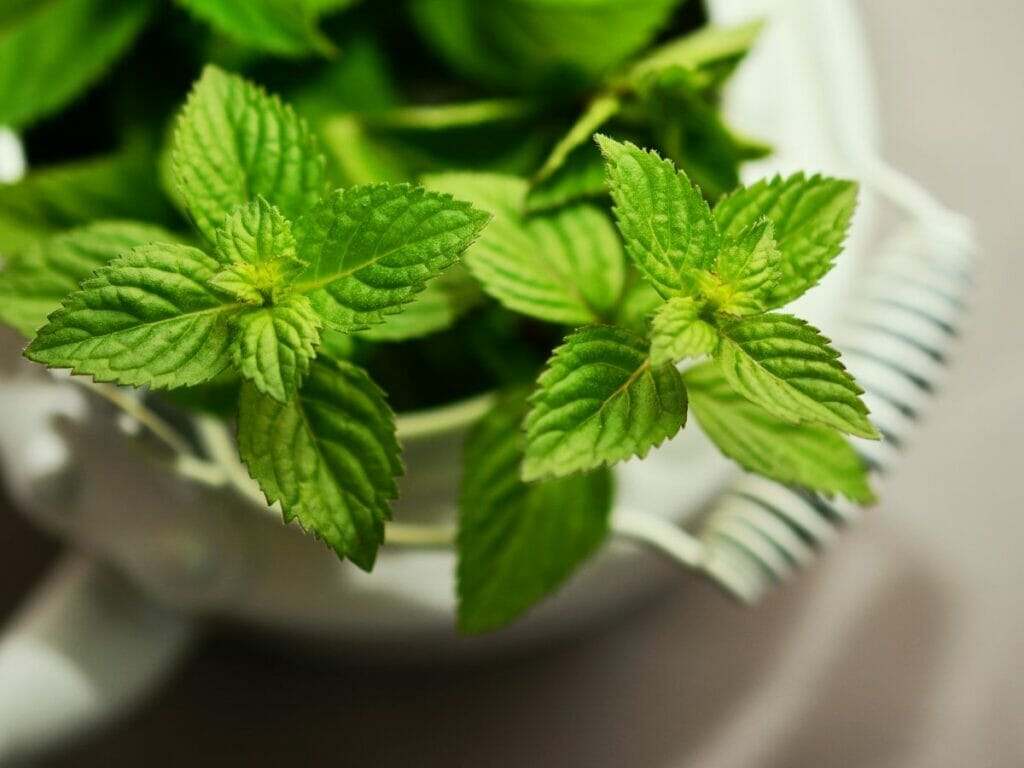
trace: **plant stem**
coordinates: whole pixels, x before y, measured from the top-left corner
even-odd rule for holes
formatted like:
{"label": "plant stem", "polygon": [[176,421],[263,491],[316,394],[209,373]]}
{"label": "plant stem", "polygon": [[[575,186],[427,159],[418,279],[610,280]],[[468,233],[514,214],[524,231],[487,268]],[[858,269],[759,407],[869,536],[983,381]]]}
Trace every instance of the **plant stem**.
{"label": "plant stem", "polygon": [[185,439],[172,427],[153,411],[140,402],[129,396],[114,386],[96,383],[90,380],[73,377],[72,380],[90,390],[114,405],[143,425],[174,452],[184,454],[192,454],[191,448]]}

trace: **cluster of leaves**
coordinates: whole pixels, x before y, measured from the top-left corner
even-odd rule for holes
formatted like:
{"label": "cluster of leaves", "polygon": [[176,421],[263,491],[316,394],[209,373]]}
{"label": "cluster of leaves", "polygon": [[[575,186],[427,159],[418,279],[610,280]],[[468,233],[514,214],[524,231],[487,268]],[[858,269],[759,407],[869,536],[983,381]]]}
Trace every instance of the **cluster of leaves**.
{"label": "cluster of leaves", "polygon": [[[469,82],[470,101],[407,105],[373,36],[350,38],[341,56],[288,88],[313,128],[290,106],[239,76],[208,65],[175,120],[171,150],[163,154],[169,197],[193,227],[182,227],[160,189],[150,145],[129,143],[114,154],[34,172],[21,184],[0,188],[0,319],[30,339],[28,358],[102,381],[169,391],[188,405],[202,405],[204,388],[227,384],[226,416],[237,418],[240,455],[272,504],[361,568],[373,567],[403,467],[394,421],[373,356],[397,349],[399,369],[430,360],[453,392],[461,369],[491,365],[503,390],[465,442],[458,548],[459,625],[468,632],[501,627],[556,588],[606,539],[613,496],[610,465],[646,453],[684,427],[690,407],[712,442],[744,468],[781,482],[864,501],[871,498],[864,469],[843,435],[875,437],[857,388],[821,332],[780,309],[822,279],[840,252],[857,197],[852,182],[798,174],[738,189],[738,165],[765,150],[735,135],[717,115],[715,95],[756,37],[757,26],[704,30],[649,47],[678,1],[414,0],[410,21],[446,65]],[[32,53],[24,82],[43,77],[52,90],[6,99],[27,87],[0,79],[0,121],[23,127],[66,103],[124,51],[157,5],[151,0],[100,13],[104,0],[54,0],[39,11],[26,2],[0,14],[0,64]],[[337,51],[317,20],[351,4],[340,0],[178,0],[178,4],[242,46],[278,56],[332,57]],[[83,58],[78,67],[57,66],[31,41],[72,18],[80,21],[61,38]],[[577,110],[568,120],[550,85],[565,89]]]}

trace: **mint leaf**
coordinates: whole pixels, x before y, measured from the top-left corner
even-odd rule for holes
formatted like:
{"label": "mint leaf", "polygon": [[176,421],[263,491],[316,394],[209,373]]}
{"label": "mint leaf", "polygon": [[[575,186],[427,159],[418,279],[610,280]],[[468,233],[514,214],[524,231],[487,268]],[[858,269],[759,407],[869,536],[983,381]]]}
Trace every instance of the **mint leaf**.
{"label": "mint leaf", "polygon": [[211,280],[211,285],[243,302],[256,304],[276,302],[288,292],[294,282],[303,272],[308,265],[296,258],[296,243],[289,221],[260,196],[256,201],[240,206],[217,232],[216,256],[228,266]]}
{"label": "mint leaf", "polygon": [[31,169],[24,179],[14,184],[0,184],[0,253],[8,255],[28,247],[40,239],[67,229],[102,220],[134,220],[164,223],[174,220],[174,213],[163,196],[155,179],[155,170],[145,153],[129,148],[110,155],[77,162]]}
{"label": "mint leaf", "polygon": [[268,290],[267,281],[258,268],[250,264],[232,264],[223,269],[210,279],[209,285],[229,297],[245,304],[263,305],[266,301],[266,294]]}
{"label": "mint leaf", "polygon": [[216,231],[237,206],[261,196],[280,209],[284,216],[293,219],[318,201],[325,190],[324,163],[314,137],[292,109],[257,86],[213,66],[206,66],[177,121],[174,139],[173,165],[179,188],[190,215],[201,232],[213,243],[216,238]]}
{"label": "mint leaf", "polygon": [[779,263],[780,275],[778,283],[769,291],[764,303],[766,309],[778,308],[797,298],[817,283],[833,267],[833,261],[841,251],[856,205],[857,185],[853,182],[814,175],[809,178],[800,173],[786,178],[776,177],[769,181],[764,180],[725,197],[715,206],[714,214],[722,233],[733,237],[765,216],[773,222],[776,245],[781,255]]}
{"label": "mint leaf", "polygon": [[97,381],[136,386],[146,385],[157,389],[195,385],[213,379],[230,364],[228,319],[239,307],[225,304],[206,285],[220,265],[200,251],[184,245],[156,244],[137,247],[101,269],[65,300],[25,351],[27,357],[50,367],[71,369],[73,373],[92,375]]}
{"label": "mint leaf", "polygon": [[318,53],[331,53],[334,47],[317,29],[316,7],[306,0],[182,0],[176,1],[200,19],[209,23],[220,32],[244,45],[276,55],[294,57]]}
{"label": "mint leaf", "polygon": [[44,2],[8,2],[0,11],[0,113],[0,125],[25,126],[55,111],[69,102],[103,75],[109,66],[125,52],[139,33],[155,7],[155,0],[137,0],[111,3],[107,0],[48,0]]}
{"label": "mint leaf", "polygon": [[527,407],[523,393],[513,393],[500,399],[469,434],[464,451],[459,523],[457,581],[459,628],[466,633],[485,632],[507,624],[560,586],[584,560],[594,553],[607,537],[612,497],[611,473],[605,469],[587,474],[530,484],[521,481],[518,470],[522,459],[522,434],[519,428]]}
{"label": "mint leaf", "polygon": [[306,374],[320,337],[320,321],[306,296],[286,296],[276,305],[245,310],[233,318],[234,339],[232,345],[232,359],[242,376],[252,382],[259,391],[283,403],[292,398],[302,377]]}
{"label": "mint leaf", "polygon": [[260,196],[255,201],[239,206],[228,218],[216,234],[216,255],[223,263],[263,265],[278,259],[296,259],[296,244],[290,223],[277,209]]}
{"label": "mint leaf", "polygon": [[597,141],[607,161],[607,172],[617,223],[626,245],[626,251],[637,267],[663,296],[685,295],[693,291],[690,273],[712,267],[719,245],[717,228],[707,204],[685,175],[670,162],[628,143],[621,143],[599,134]]}
{"label": "mint leaf", "polygon": [[63,299],[96,270],[110,262],[122,253],[136,246],[158,241],[173,241],[175,237],[161,228],[130,222],[100,222],[41,240],[23,252],[11,257],[0,275],[0,321],[12,326],[28,339],[46,322],[48,315],[59,307]]}
{"label": "mint leaf", "polygon": [[598,321],[618,303],[624,279],[624,261],[616,232],[605,214],[591,205],[578,205],[527,218],[524,212],[527,183],[519,178],[489,174],[452,173],[425,178],[426,185],[469,200],[477,206],[494,214],[494,219],[479,239],[465,254],[465,264],[486,292],[514,311],[551,322],[577,325]]}
{"label": "mint leaf", "polygon": [[654,316],[651,325],[651,345],[650,349],[651,365],[669,363],[673,364],[687,358],[712,354],[718,345],[717,329],[702,316],[700,303],[689,297],[674,297],[663,304]]}
{"label": "mint leaf", "polygon": [[825,493],[840,493],[855,501],[869,502],[875,498],[867,482],[866,470],[853,448],[832,428],[816,424],[795,425],[772,416],[733,391],[716,365],[710,361],[684,373],[690,406],[704,431],[726,456],[734,460],[747,470],[788,485],[797,485]]}
{"label": "mint leaf", "polygon": [[389,502],[397,497],[396,477],[403,473],[393,416],[381,392],[364,371],[351,363],[320,356],[311,365],[308,375],[291,402],[283,404],[260,394],[253,386],[244,386],[240,403],[238,433],[240,453],[271,504],[281,502],[286,523],[297,519],[302,527],[324,541],[335,552],[365,570],[371,570],[384,535],[384,521],[390,518]]}
{"label": "mint leaf", "polygon": [[656,34],[666,21],[679,0],[645,0],[641,2],[623,2],[619,0],[570,0],[501,0],[485,3],[474,0],[417,0],[409,8],[422,36],[453,68],[466,75],[489,84],[520,90],[528,90],[556,83],[564,90],[588,85],[640,49]]}
{"label": "mint leaf", "polygon": [[715,266],[715,272],[720,284],[716,288],[714,299],[717,310],[725,314],[740,315],[756,314],[764,311],[770,295],[780,276],[780,257],[773,235],[773,226],[769,220],[763,219],[739,231],[735,238],[728,238],[724,241]]}
{"label": "mint leaf", "polygon": [[698,82],[703,88],[719,83],[731,73],[755,43],[763,26],[760,21],[730,27],[705,26],[694,32],[666,43],[650,52],[634,65],[629,73],[629,80],[637,84],[650,75],[674,67],[682,67],[698,75]]}
{"label": "mint leaf", "polygon": [[384,321],[389,314],[397,313],[423,289],[427,281],[455,262],[487,223],[489,215],[448,196],[405,185],[373,184],[335,191],[294,224],[299,258],[309,265],[294,290],[308,294],[314,307],[328,325],[341,330],[356,330]]}
{"label": "mint leaf", "polygon": [[438,278],[429,282],[424,290],[400,313],[389,317],[386,323],[375,325],[358,333],[359,337],[376,342],[394,342],[417,338],[436,333],[450,327],[467,311],[481,302],[484,296],[477,282],[460,263],[446,269]]}
{"label": "mint leaf", "polygon": [[648,357],[648,345],[643,338],[623,329],[610,326],[590,326],[569,336],[555,352],[538,381],[538,388],[530,399],[532,408],[525,422],[527,441],[522,476],[527,482],[547,475],[562,476],[637,456],[643,457],[650,449],[672,436],[684,425],[686,417],[686,393],[679,373],[672,364],[652,365]]}
{"label": "mint leaf", "polygon": [[839,360],[839,354],[816,328],[793,316],[782,314],[767,314],[734,321],[721,326],[718,360],[726,380],[736,392],[780,419],[795,423],[818,422],[850,434],[868,438],[877,438],[878,434],[867,418],[868,410],[859,397],[862,391]]}

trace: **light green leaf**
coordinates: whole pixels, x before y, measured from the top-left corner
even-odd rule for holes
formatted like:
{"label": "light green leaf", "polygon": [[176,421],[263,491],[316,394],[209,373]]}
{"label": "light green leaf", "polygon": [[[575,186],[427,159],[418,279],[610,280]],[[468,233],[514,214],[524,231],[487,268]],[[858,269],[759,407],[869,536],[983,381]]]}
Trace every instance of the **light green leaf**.
{"label": "light green leaf", "polygon": [[602,93],[592,100],[578,119],[552,149],[544,163],[534,176],[532,183],[536,184],[548,178],[562,167],[573,152],[584,146],[592,148],[592,141],[595,133],[620,111],[621,100],[613,94]]}
{"label": "light green leaf", "polygon": [[154,0],[133,0],[129,2],[112,2],[105,0],[8,0],[0,12],[0,125],[25,126],[61,108],[101,77],[112,63],[126,51],[143,27],[155,6]]}
{"label": "light green leaf", "polygon": [[562,476],[637,456],[643,457],[648,451],[676,433],[684,425],[686,417],[686,393],[679,373],[672,364],[652,365],[648,357],[648,344],[643,338],[623,329],[610,326],[590,326],[570,335],[549,361],[530,400],[532,408],[525,422],[527,441],[522,477],[528,481],[545,476]]}
{"label": "light green leaf", "polygon": [[690,405],[703,430],[727,457],[731,458],[747,470],[788,485],[796,485],[826,493],[840,493],[855,501],[870,502],[874,496],[868,484],[865,467],[849,443],[831,427],[815,424],[795,425],[775,417],[734,392],[712,361],[689,370],[684,374]]}
{"label": "light green leaf", "polygon": [[0,320],[12,326],[28,339],[46,322],[47,316],[59,307],[63,299],[76,290],[81,282],[124,252],[136,246],[154,242],[174,241],[175,237],[161,228],[130,222],[100,222],[41,240],[25,251],[10,258],[0,273]]}
{"label": "light green leaf", "polygon": [[840,252],[856,206],[857,186],[854,182],[819,176],[806,177],[801,173],[786,178],[776,177],[739,190],[720,201],[713,212],[723,234],[732,237],[765,216],[773,222],[776,244],[781,256],[779,264],[781,278],[767,296],[764,306],[768,309],[780,307],[797,298],[818,282],[833,267],[833,261]]}
{"label": "light green leaf", "polygon": [[224,225],[216,233],[216,255],[224,263],[263,265],[278,259],[296,258],[296,245],[290,222],[277,209],[260,196],[255,201],[239,206],[227,219]]}
{"label": "light green leaf", "polygon": [[674,297],[663,304],[654,316],[651,325],[651,341],[650,354],[652,366],[667,363],[675,364],[687,358],[712,354],[718,343],[717,329],[702,316],[700,303],[689,297]]}
{"label": "light green leaf", "polygon": [[211,242],[215,241],[216,231],[237,206],[262,196],[285,216],[293,220],[320,199],[325,189],[324,162],[312,134],[291,108],[253,84],[213,66],[206,66],[178,119],[175,133],[173,163],[180,190],[189,212],[199,229]]}
{"label": "light green leaf", "polygon": [[296,258],[296,243],[289,221],[260,196],[256,201],[241,206],[225,221],[225,226],[218,230],[216,256],[228,266],[211,280],[211,285],[242,301],[249,303],[263,303],[276,301],[286,294],[294,282],[305,270],[306,264]]}
{"label": "light green leaf", "polygon": [[308,0],[176,0],[198,18],[210,24],[221,33],[244,45],[276,55],[294,57],[317,53],[324,54],[333,52],[333,47],[317,28],[317,9]]}
{"label": "light green leaf", "polygon": [[525,399],[518,393],[501,399],[471,433],[466,443],[460,505],[457,581],[460,630],[471,633],[493,630],[511,621],[541,599],[557,589],[601,544],[607,537],[612,495],[611,475],[608,470],[532,484],[523,483],[518,473],[522,454],[522,435],[519,429],[525,409]]}
{"label": "light green leaf", "polygon": [[597,141],[607,160],[607,172],[617,223],[626,245],[626,251],[637,267],[664,297],[687,295],[693,292],[691,273],[712,268],[719,245],[717,227],[705,201],[683,173],[654,153],[642,150],[630,143],[624,143],[599,135]]}
{"label": "light green leaf", "polygon": [[243,386],[239,412],[239,446],[241,455],[271,504],[281,502],[286,523],[297,519],[302,527],[324,541],[335,552],[365,570],[371,570],[384,535],[384,521],[390,518],[390,501],[398,497],[395,478],[403,472],[393,416],[382,393],[362,369],[347,362],[319,356],[311,365],[308,375],[292,401],[284,405],[259,393],[254,386]]}
{"label": "light green leaf", "polygon": [[397,313],[425,287],[427,281],[455,262],[489,221],[489,215],[449,196],[406,185],[373,184],[335,191],[294,224],[299,258],[309,265],[294,290],[307,294],[326,324],[341,330],[356,330],[385,321],[387,315]]}
{"label": "light green leaf", "polygon": [[767,298],[779,279],[779,266],[780,256],[775,244],[772,225],[769,220],[763,219],[740,231],[735,238],[727,238],[723,244],[714,270],[720,283],[715,300],[717,310],[725,314],[742,315],[756,314],[764,311]]}
{"label": "light green leaf", "polygon": [[485,298],[477,282],[460,263],[446,269],[438,278],[429,282],[424,290],[398,314],[389,316],[388,321],[358,333],[358,337],[377,342],[395,342],[426,336],[449,328],[466,312]]}
{"label": "light green leaf", "polygon": [[425,178],[425,183],[432,188],[448,192],[494,214],[494,219],[476,243],[465,254],[465,264],[486,292],[514,311],[551,322],[578,325],[598,321],[616,305],[621,294],[624,277],[624,262],[618,236],[606,215],[594,206],[577,205],[527,218],[524,213],[527,182],[514,177],[487,174],[451,173]]}
{"label": "light green leaf", "polygon": [[250,264],[231,264],[220,271],[209,281],[211,287],[240,302],[248,304],[261,305],[265,303],[266,298],[265,293],[266,287],[257,267]]}
{"label": "light green leaf", "polygon": [[247,309],[233,318],[232,360],[242,376],[252,382],[259,391],[283,403],[291,400],[315,353],[320,337],[321,323],[306,296],[291,295],[283,298],[277,305]]}
{"label": "light green leaf", "polygon": [[781,314],[768,314],[740,319],[721,326],[718,359],[725,378],[736,392],[777,417],[795,423],[818,422],[847,433],[867,438],[877,438],[878,434],[867,418],[868,410],[859,397],[862,391],[839,360],[839,354],[816,328],[793,316]]}
{"label": "light green leaf", "polygon": [[704,26],[695,32],[668,42],[650,52],[634,65],[629,74],[629,79],[636,84],[652,74],[674,67],[681,67],[703,76],[697,81],[704,86],[715,84],[729,74],[755,43],[763,26],[762,22],[757,21],[732,27]]}
{"label": "light green leaf", "polygon": [[196,385],[214,378],[230,364],[229,318],[239,306],[223,304],[207,285],[220,265],[197,249],[182,245],[158,244],[137,247],[103,268],[66,299],[26,350],[26,357],[54,368],[70,368],[73,373],[91,375],[98,381],[110,381],[133,386],[146,385],[156,389]]}
{"label": "light green leaf", "polygon": [[0,184],[0,254],[9,255],[29,246],[38,240],[64,230],[101,220],[124,219],[163,223],[174,220],[174,213],[163,196],[156,181],[153,165],[143,153],[131,148],[109,155],[72,163],[31,169],[24,179],[14,184]]}

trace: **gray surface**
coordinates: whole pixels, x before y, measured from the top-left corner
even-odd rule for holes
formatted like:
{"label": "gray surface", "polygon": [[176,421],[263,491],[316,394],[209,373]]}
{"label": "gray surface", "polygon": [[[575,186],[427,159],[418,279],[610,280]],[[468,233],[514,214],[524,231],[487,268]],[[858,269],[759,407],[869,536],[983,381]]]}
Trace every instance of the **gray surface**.
{"label": "gray surface", "polygon": [[[1024,764],[1024,674],[1024,591],[1018,550],[1024,537],[1022,350],[1015,311],[1024,288],[1019,232],[1023,229],[1024,9],[1017,0],[861,0],[880,75],[887,156],[977,221],[985,257],[976,295],[976,310],[953,374],[915,448],[886,489],[885,501],[812,572],[753,612],[739,610],[710,588],[681,576],[678,587],[601,633],[529,658],[473,669],[365,669],[354,663],[327,667],[223,638],[213,641],[162,696],[118,730],[51,763],[63,766],[207,765],[600,766],[1004,766]],[[6,522],[8,541],[37,558],[19,570],[17,583],[27,583],[43,551],[30,533]]]}

